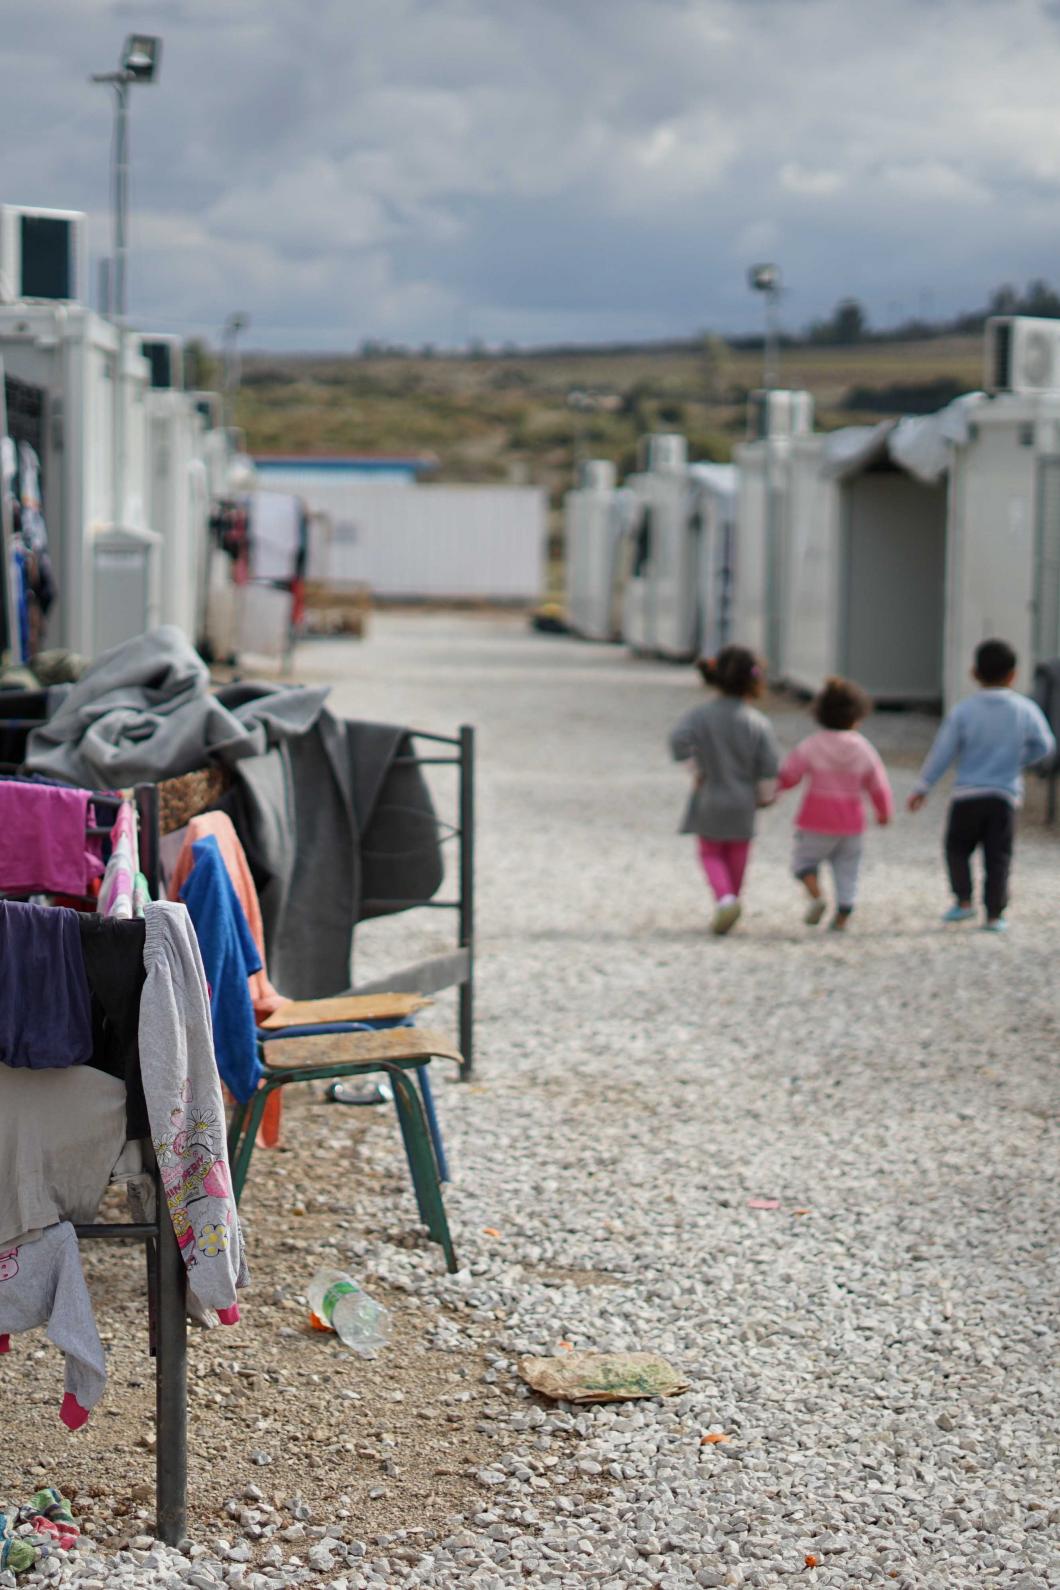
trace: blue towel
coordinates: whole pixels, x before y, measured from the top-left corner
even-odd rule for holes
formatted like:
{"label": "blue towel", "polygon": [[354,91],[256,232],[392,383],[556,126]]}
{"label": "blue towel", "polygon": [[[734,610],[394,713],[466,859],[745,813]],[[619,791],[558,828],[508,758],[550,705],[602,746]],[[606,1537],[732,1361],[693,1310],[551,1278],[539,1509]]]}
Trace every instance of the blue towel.
{"label": "blue towel", "polygon": [[193,865],[180,893],[191,917],[210,990],[215,1050],[219,1073],[230,1093],[243,1104],[256,1092],[262,1073],[257,1047],[257,1033],[248,977],[263,967],[245,916],[225,866],[215,837],[209,836],[192,844]]}

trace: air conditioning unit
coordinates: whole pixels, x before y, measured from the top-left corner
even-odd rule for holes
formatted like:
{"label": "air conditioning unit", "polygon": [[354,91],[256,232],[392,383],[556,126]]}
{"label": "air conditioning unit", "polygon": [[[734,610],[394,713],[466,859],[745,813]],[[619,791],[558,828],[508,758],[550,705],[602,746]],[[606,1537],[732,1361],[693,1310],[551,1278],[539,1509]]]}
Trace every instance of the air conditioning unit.
{"label": "air conditioning unit", "polygon": [[758,440],[770,437],[790,437],[807,434],[813,430],[814,408],[812,395],[805,391],[775,390],[756,390],[748,396],[747,417],[747,434],[749,440]]}
{"label": "air conditioning unit", "polygon": [[985,350],[985,388],[992,393],[1004,392],[1023,393],[1060,392],[1060,320],[1015,316],[1000,316],[987,319]]}
{"label": "air conditioning unit", "polygon": [[157,335],[140,339],[140,351],[150,367],[150,385],[152,389],[167,390],[181,390],[183,386],[183,352],[181,338],[170,335]]}
{"label": "air conditioning unit", "polygon": [[642,471],[659,472],[681,471],[687,467],[687,442],[683,435],[671,433],[655,433],[642,438],[639,447],[639,466]]}
{"label": "air conditioning unit", "polygon": [[596,459],[584,461],[580,467],[578,481],[579,488],[586,491],[607,492],[614,490],[616,485],[616,465],[610,460]]}
{"label": "air conditioning unit", "polygon": [[83,301],[84,231],[85,213],[0,205],[0,302],[10,304],[28,300]]}
{"label": "air conditioning unit", "polygon": [[195,391],[193,399],[194,406],[201,419],[204,429],[209,431],[219,429],[221,422],[221,403],[219,394],[211,391],[201,391]]}

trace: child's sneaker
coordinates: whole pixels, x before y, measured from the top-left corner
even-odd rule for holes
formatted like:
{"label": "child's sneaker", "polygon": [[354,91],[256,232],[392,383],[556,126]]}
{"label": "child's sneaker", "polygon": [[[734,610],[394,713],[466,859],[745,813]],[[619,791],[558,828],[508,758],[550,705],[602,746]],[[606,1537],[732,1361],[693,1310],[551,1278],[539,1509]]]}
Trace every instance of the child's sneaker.
{"label": "child's sneaker", "polygon": [[727,934],[739,919],[741,912],[741,905],[737,898],[731,896],[720,901],[715,911],[711,924],[713,933],[720,936]]}
{"label": "child's sneaker", "polygon": [[983,925],[984,931],[995,933],[1006,933],[1008,930],[1008,921],[1003,917],[989,918]]}
{"label": "child's sneaker", "polygon": [[817,926],[825,915],[827,908],[827,903],[823,897],[811,901],[807,907],[803,921],[810,926]]}
{"label": "child's sneaker", "polygon": [[942,916],[941,921],[948,924],[965,922],[974,918],[976,913],[973,906],[965,906],[955,902]]}

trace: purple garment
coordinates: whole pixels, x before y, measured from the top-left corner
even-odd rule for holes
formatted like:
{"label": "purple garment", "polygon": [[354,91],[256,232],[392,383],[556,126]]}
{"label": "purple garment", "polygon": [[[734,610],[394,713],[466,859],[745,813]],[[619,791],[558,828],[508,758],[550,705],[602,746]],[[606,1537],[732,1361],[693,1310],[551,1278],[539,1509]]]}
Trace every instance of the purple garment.
{"label": "purple garment", "polygon": [[92,1055],[91,999],[81,942],[78,914],[75,910],[0,901],[0,1064],[40,1069],[88,1063]]}
{"label": "purple garment", "polygon": [[90,792],[83,790],[5,781],[0,782],[0,888],[9,894],[38,892],[74,896],[84,895],[91,880],[103,871],[99,854],[94,854],[86,835],[89,818]]}

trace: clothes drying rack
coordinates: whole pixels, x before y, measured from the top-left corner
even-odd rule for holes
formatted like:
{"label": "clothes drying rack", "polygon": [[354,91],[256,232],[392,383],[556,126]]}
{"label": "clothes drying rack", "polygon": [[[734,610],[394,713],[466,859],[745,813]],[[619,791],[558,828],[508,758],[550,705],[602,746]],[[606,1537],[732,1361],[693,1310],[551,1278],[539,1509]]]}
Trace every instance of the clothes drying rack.
{"label": "clothes drying rack", "polygon": [[[142,1241],[146,1249],[149,1351],[155,1360],[156,1412],[156,1534],[166,1545],[177,1546],[187,1535],[187,1356],[186,1271],[176,1240],[158,1168],[151,1146],[146,1144],[155,1193],[155,1217],[152,1221],[78,1224],[75,1228],[79,1240]],[[158,789],[153,785],[139,785],[133,791],[139,830],[140,864],[152,898],[159,898]],[[111,797],[93,794],[94,804],[113,804]],[[87,832],[104,834],[110,830],[97,828]]]}
{"label": "clothes drying rack", "polygon": [[414,751],[394,757],[394,766],[455,767],[458,771],[458,817],[455,825],[438,822],[446,837],[457,840],[458,856],[455,898],[423,901],[367,898],[362,904],[365,911],[374,914],[421,909],[453,912],[456,916],[457,945],[454,951],[441,953],[360,984],[354,974],[353,994],[410,992],[430,995],[456,986],[458,993],[458,1046],[463,1057],[460,1069],[461,1080],[468,1080],[473,1068],[475,945],[474,881],[475,869],[475,729],[462,724],[456,736],[447,736],[410,729],[410,739],[443,748],[436,753],[420,754]]}

